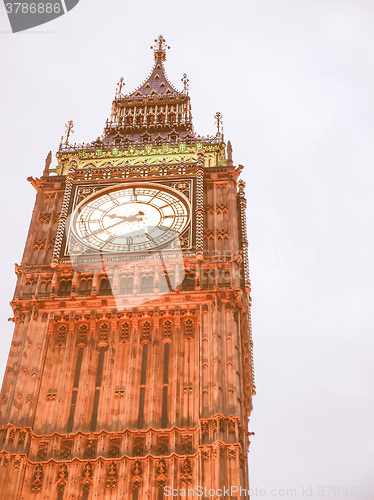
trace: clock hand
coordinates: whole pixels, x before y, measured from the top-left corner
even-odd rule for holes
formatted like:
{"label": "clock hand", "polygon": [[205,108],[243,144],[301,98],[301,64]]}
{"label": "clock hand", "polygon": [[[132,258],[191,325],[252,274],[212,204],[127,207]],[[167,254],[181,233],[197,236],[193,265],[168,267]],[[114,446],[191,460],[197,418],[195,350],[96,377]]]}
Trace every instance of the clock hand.
{"label": "clock hand", "polygon": [[108,215],[106,216],[112,219],[117,218],[122,218],[122,216],[115,214],[110,214],[112,215]]}
{"label": "clock hand", "polygon": [[100,234],[98,233],[103,232],[115,226],[124,222],[123,220],[120,221],[115,223],[105,228],[101,228],[94,231],[90,233],[90,234],[83,237],[85,239],[93,235]]}
{"label": "clock hand", "polygon": [[142,222],[142,216],[145,215],[144,212],[140,211],[139,210],[138,214],[131,215],[127,216],[122,216],[115,214],[108,215],[108,217],[112,219],[115,218],[121,218],[123,222],[130,221],[137,221],[141,220]]}

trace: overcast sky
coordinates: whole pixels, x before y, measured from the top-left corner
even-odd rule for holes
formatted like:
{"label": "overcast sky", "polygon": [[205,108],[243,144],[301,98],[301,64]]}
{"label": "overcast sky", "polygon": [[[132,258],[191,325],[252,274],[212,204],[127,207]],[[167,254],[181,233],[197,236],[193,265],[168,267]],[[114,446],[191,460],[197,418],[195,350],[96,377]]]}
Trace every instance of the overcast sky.
{"label": "overcast sky", "polygon": [[[117,81],[123,75],[127,93],[147,78],[154,62],[150,46],[161,32],[170,46],[166,63],[167,76],[174,85],[182,89],[181,76],[188,73],[196,133],[215,134],[214,113],[219,110],[224,116],[225,138],[232,141],[235,163],[245,165],[242,177],[247,183],[248,209],[248,234],[250,242],[253,308],[253,330],[257,391],[249,430],[255,432],[250,449],[251,487],[260,489],[251,498],[277,498],[271,489],[278,491],[278,498],[296,498],[278,489],[297,489],[297,499],[303,498],[302,486],[312,487],[310,498],[347,498],[339,487],[372,487],[372,494],[360,496],[358,491],[349,498],[374,499],[374,429],[373,242],[374,144],[374,3],[369,0],[307,0],[155,1],[81,0],[77,7],[57,20],[24,33],[12,34],[2,3],[0,7],[1,79],[1,221],[3,274],[0,284],[1,370],[3,374],[13,329],[9,304],[15,284],[14,263],[20,263],[36,193],[25,178],[42,174],[45,158],[51,148],[55,155],[66,122],[71,119],[75,122],[74,142],[90,141],[100,136],[109,113]],[[321,486],[337,486],[335,492],[318,490]]]}

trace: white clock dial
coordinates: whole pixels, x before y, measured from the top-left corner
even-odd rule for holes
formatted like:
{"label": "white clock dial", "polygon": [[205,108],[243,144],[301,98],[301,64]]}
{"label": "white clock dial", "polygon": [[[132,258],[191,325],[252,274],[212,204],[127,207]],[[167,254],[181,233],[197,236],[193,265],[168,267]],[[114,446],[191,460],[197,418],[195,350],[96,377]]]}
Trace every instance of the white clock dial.
{"label": "white clock dial", "polygon": [[108,189],[90,197],[78,206],[73,216],[72,228],[76,238],[86,245],[98,249],[110,252],[132,252],[148,250],[167,244],[176,238],[186,227],[189,221],[190,209],[188,201],[183,194],[170,188],[153,184],[140,184],[123,185]]}

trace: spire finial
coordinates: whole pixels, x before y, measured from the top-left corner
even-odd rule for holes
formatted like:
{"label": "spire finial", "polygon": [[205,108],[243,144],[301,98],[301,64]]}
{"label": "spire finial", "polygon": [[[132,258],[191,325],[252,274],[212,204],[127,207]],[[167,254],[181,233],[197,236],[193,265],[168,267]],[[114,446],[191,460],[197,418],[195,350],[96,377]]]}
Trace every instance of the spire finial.
{"label": "spire finial", "polygon": [[125,86],[124,79],[122,76],[117,84],[115,96],[116,99],[119,98],[123,97],[122,92],[122,88]]}
{"label": "spire finial", "polygon": [[233,151],[232,147],[231,142],[232,141],[228,140],[227,145],[227,153],[228,165],[231,166],[233,165],[233,161],[232,156]]}
{"label": "spire finial", "polygon": [[189,87],[188,85],[189,79],[188,80],[187,75],[188,74],[184,73],[182,78],[181,81],[183,82],[184,86],[184,94],[186,94],[187,96]]}
{"label": "spire finial", "polygon": [[217,137],[220,138],[220,137],[223,138],[223,124],[222,122],[223,116],[220,112],[216,112],[214,116],[214,117],[216,121],[217,129]]}
{"label": "spire finial", "polygon": [[159,35],[159,37],[153,41],[157,44],[150,47],[154,50],[154,56],[156,61],[159,57],[163,61],[165,61],[166,57],[166,49],[170,49],[170,46],[169,46],[165,44],[165,40],[162,35]]}
{"label": "spire finial", "polygon": [[67,146],[70,135],[74,133],[73,127],[74,127],[73,121],[71,120],[69,120],[67,124],[65,124],[66,131],[66,135],[65,146],[66,144]]}
{"label": "spire finial", "polygon": [[43,176],[49,176],[49,170],[52,160],[52,151],[50,151],[45,161],[45,167],[43,172]]}

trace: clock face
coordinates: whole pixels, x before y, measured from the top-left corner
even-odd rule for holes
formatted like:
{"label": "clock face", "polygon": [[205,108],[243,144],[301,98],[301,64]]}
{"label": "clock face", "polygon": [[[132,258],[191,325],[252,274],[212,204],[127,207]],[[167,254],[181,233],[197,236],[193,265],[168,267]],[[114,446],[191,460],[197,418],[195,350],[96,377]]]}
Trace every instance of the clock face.
{"label": "clock face", "polygon": [[85,245],[95,249],[110,252],[134,252],[150,250],[175,240],[188,224],[190,216],[189,204],[184,195],[170,188],[153,184],[132,184],[110,188],[88,198],[78,206],[72,218],[72,230],[78,240]]}

